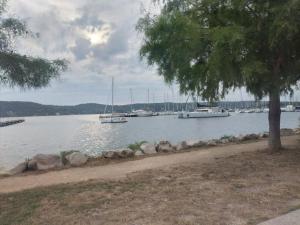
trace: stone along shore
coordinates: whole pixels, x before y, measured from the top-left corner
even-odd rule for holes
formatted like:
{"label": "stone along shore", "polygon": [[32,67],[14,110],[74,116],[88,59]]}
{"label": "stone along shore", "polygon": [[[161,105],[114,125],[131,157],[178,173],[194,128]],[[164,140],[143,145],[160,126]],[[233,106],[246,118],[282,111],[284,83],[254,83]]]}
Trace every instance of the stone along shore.
{"label": "stone along shore", "polygon": [[[104,151],[98,156],[92,157],[88,156],[78,151],[71,151],[61,152],[60,155],[50,154],[52,155],[39,154],[18,165],[7,173],[6,175],[15,175],[25,173],[31,171],[46,171],[56,169],[63,169],[73,167],[79,167],[88,165],[92,162],[103,160],[108,162],[112,160],[131,159],[150,156],[155,154],[172,153],[194,150],[200,150],[205,148],[219,146],[229,144],[236,144],[260,140],[268,138],[268,133],[263,133],[259,134],[252,134],[236,136],[225,136],[219,139],[214,139],[206,141],[199,140],[187,141],[183,141],[175,145],[172,144],[168,141],[161,141],[155,144],[147,143],[143,143],[137,146],[133,149],[127,149]],[[287,136],[300,134],[300,129],[281,129],[281,136]]]}

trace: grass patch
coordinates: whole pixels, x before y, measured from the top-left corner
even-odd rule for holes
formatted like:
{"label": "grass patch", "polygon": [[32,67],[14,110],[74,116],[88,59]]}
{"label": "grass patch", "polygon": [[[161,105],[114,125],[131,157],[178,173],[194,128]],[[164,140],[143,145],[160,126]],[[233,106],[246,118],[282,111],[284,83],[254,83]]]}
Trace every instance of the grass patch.
{"label": "grass patch", "polygon": [[128,145],[128,148],[134,151],[142,150],[141,149],[141,145],[147,143],[146,141],[140,141],[142,142],[137,142],[133,144]]}
{"label": "grass patch", "polygon": [[233,136],[231,135],[225,135],[220,138],[221,140],[233,138]]}
{"label": "grass patch", "polygon": [[[84,212],[84,211],[96,208],[103,207],[103,205],[107,205],[111,200],[104,196],[92,198],[88,198],[89,194],[94,193],[113,193],[117,194],[125,192],[133,192],[144,187],[143,183],[132,181],[123,182],[119,181],[117,182],[105,182],[97,183],[93,182],[74,184],[66,184],[57,186],[41,188],[14,193],[6,194],[0,194],[0,225],[31,225],[35,217],[42,216],[38,210],[43,207],[43,202],[51,201],[62,215],[70,215]],[[69,203],[70,199],[75,199],[79,196],[88,196],[83,198],[83,199],[88,201],[82,201],[79,197],[77,200],[78,204]]]}

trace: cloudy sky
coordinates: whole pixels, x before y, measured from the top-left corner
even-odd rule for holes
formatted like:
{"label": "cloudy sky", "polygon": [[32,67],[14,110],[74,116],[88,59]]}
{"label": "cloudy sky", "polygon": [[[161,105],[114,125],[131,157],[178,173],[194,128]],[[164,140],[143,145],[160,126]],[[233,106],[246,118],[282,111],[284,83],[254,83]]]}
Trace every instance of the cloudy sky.
{"label": "cloudy sky", "polygon": [[[107,103],[110,96],[111,76],[115,77],[116,102],[120,104],[130,103],[129,89],[132,88],[135,102],[147,102],[147,89],[150,88],[150,101],[161,102],[165,99],[177,101],[180,99],[184,101],[185,97],[178,98],[176,85],[170,87],[165,85],[162,78],[157,75],[155,68],[148,67],[145,62],[141,61],[138,54],[139,47],[141,43],[142,35],[136,32],[135,27],[138,19],[142,16],[143,10],[155,10],[149,0],[27,0],[9,0],[8,14],[26,21],[33,32],[39,33],[39,39],[23,39],[18,41],[17,48],[20,53],[42,56],[51,59],[64,58],[70,61],[70,69],[61,76],[59,80],[54,80],[48,88],[37,90],[23,91],[16,88],[12,89],[0,88],[0,100],[15,101],[31,101],[48,104],[70,105],[90,102]],[[252,99],[244,91],[229,95],[229,100]]]}

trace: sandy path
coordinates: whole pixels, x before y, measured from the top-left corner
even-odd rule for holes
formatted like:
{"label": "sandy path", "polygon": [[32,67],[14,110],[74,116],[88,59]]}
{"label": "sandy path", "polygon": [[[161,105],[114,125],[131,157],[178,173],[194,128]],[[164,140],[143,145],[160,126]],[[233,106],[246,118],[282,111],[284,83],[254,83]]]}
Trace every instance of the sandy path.
{"label": "sandy path", "polygon": [[[139,160],[125,162],[103,166],[80,168],[75,168],[58,171],[54,171],[43,174],[29,176],[11,177],[0,179],[0,193],[7,193],[20,191],[37,187],[50,186],[59,184],[74,183],[92,180],[107,180],[120,179],[126,177],[129,173],[137,172],[149,169],[153,169],[183,164],[196,161],[202,163],[210,161],[215,159],[215,157],[223,157],[233,155],[242,152],[249,152],[267,148],[267,140],[257,142],[247,144],[231,145],[223,146],[197,151],[166,155],[162,155],[146,158]],[[296,145],[298,140],[298,136],[284,137],[283,141],[285,145]]]}

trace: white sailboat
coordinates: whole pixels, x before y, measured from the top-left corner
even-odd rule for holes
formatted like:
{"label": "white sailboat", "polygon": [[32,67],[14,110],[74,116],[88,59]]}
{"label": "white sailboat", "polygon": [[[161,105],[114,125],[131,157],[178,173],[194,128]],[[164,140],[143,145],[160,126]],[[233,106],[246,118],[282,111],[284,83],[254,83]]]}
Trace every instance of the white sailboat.
{"label": "white sailboat", "polygon": [[125,117],[118,117],[114,116],[114,78],[112,78],[112,105],[111,116],[107,118],[100,118],[102,124],[113,123],[124,123],[128,122]]}

